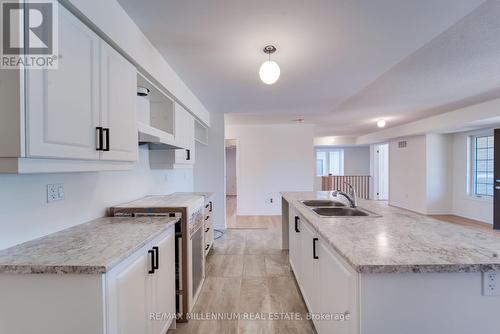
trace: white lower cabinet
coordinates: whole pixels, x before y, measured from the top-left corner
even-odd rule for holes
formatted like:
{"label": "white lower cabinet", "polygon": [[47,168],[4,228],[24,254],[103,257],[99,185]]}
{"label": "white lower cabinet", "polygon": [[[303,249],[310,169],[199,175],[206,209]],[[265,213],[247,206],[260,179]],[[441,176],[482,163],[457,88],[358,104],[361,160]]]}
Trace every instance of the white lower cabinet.
{"label": "white lower cabinet", "polygon": [[[313,314],[313,322],[317,332],[321,334],[352,334],[359,333],[359,327],[358,310],[359,306],[358,297],[358,274],[319,237],[311,226],[294,208],[289,207],[289,253],[290,263],[309,311]],[[347,320],[341,320],[344,316]]]}
{"label": "white lower cabinet", "polygon": [[108,334],[134,334],[138,333],[153,334],[164,334],[168,329],[175,311],[175,245],[173,228],[169,233],[160,240],[145,247],[134,256],[125,261],[106,275],[106,282],[107,290],[106,294],[108,319]]}
{"label": "white lower cabinet", "polygon": [[[32,334],[39,333],[64,334],[165,334],[175,319],[170,315],[175,315],[175,236],[174,225],[103,274],[74,273],[70,274],[0,274],[0,333],[13,333]],[[26,321],[26,314],[30,314],[30,320]]]}

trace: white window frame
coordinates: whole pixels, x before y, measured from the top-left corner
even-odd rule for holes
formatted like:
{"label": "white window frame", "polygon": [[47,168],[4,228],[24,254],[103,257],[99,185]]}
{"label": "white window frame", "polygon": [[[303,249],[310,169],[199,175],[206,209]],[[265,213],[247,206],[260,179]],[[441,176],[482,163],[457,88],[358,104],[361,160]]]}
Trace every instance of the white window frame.
{"label": "white window frame", "polygon": [[493,130],[487,130],[485,131],[480,131],[469,134],[468,139],[468,151],[469,169],[468,178],[468,195],[473,198],[482,200],[491,201],[493,200],[493,196],[478,194],[476,192],[476,137],[494,136]]}
{"label": "white window frame", "polygon": [[[339,173],[340,176],[344,175],[344,149],[342,148],[328,147],[322,147],[320,148],[316,148],[315,151],[315,159],[316,165],[317,163],[317,153],[320,152],[325,152],[326,158],[326,170],[324,170],[324,175],[316,175],[317,177],[325,176],[329,175],[329,172],[331,168],[330,153],[333,152],[340,152]],[[317,174],[317,164],[315,170],[316,170],[316,174]]]}

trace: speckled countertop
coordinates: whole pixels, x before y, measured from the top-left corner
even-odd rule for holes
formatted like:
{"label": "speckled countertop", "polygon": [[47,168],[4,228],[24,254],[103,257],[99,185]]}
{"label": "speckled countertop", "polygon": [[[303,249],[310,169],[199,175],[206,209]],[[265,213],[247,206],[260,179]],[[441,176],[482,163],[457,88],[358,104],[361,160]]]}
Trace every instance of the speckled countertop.
{"label": "speckled countertop", "polygon": [[161,217],[155,218],[142,217],[138,218],[101,218],[79,225],[0,251],[0,273],[27,274],[101,274],[108,271],[177,222],[178,218]]}
{"label": "speckled countertop", "polygon": [[281,192],[283,198],[297,209],[302,216],[307,220],[322,238],[356,270],[361,273],[398,273],[421,272],[463,272],[500,271],[500,237],[449,223],[442,222],[426,216],[389,206],[384,202],[359,200],[359,207],[369,210],[382,216],[380,217],[321,218],[298,201],[312,199],[332,199],[330,192]]}
{"label": "speckled countertop", "polygon": [[204,203],[204,197],[195,193],[176,193],[168,195],[150,195],[136,200],[111,207],[109,210],[111,216],[115,215],[118,213],[126,213],[132,211],[135,209],[151,209],[152,212],[158,211],[162,211],[162,209],[177,208],[187,208],[194,209],[197,207],[202,207]]}

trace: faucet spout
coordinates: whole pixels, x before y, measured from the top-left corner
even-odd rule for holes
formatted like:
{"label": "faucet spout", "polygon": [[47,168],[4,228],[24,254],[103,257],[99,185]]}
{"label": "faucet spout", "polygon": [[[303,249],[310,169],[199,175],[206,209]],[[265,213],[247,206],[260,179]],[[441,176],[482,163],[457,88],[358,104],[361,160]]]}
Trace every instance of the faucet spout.
{"label": "faucet spout", "polygon": [[352,186],[352,185],[346,182],[345,184],[350,188],[350,192],[348,193],[341,191],[337,190],[333,192],[332,191],[332,196],[336,196],[335,197],[339,196],[343,196],[349,201],[350,207],[355,208],[357,207],[357,197],[356,192]]}

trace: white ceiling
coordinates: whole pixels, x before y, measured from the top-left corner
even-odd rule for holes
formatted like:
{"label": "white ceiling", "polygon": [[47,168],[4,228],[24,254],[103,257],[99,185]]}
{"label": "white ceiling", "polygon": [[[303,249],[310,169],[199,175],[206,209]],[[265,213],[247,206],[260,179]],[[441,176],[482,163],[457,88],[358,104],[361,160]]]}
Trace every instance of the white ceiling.
{"label": "white ceiling", "polygon": [[[118,0],[170,64],[210,111],[227,113],[227,121],[232,124],[259,123],[286,123],[303,116],[306,123],[317,123],[317,135],[359,135],[375,131],[375,119],[386,117],[390,127],[465,105],[500,96],[500,1],[492,0],[276,0],[152,0],[146,1]],[[258,77],[259,66],[267,58],[262,52],[263,45],[274,43],[279,51],[272,57],[282,67],[279,82],[271,86],[263,84]]]}

